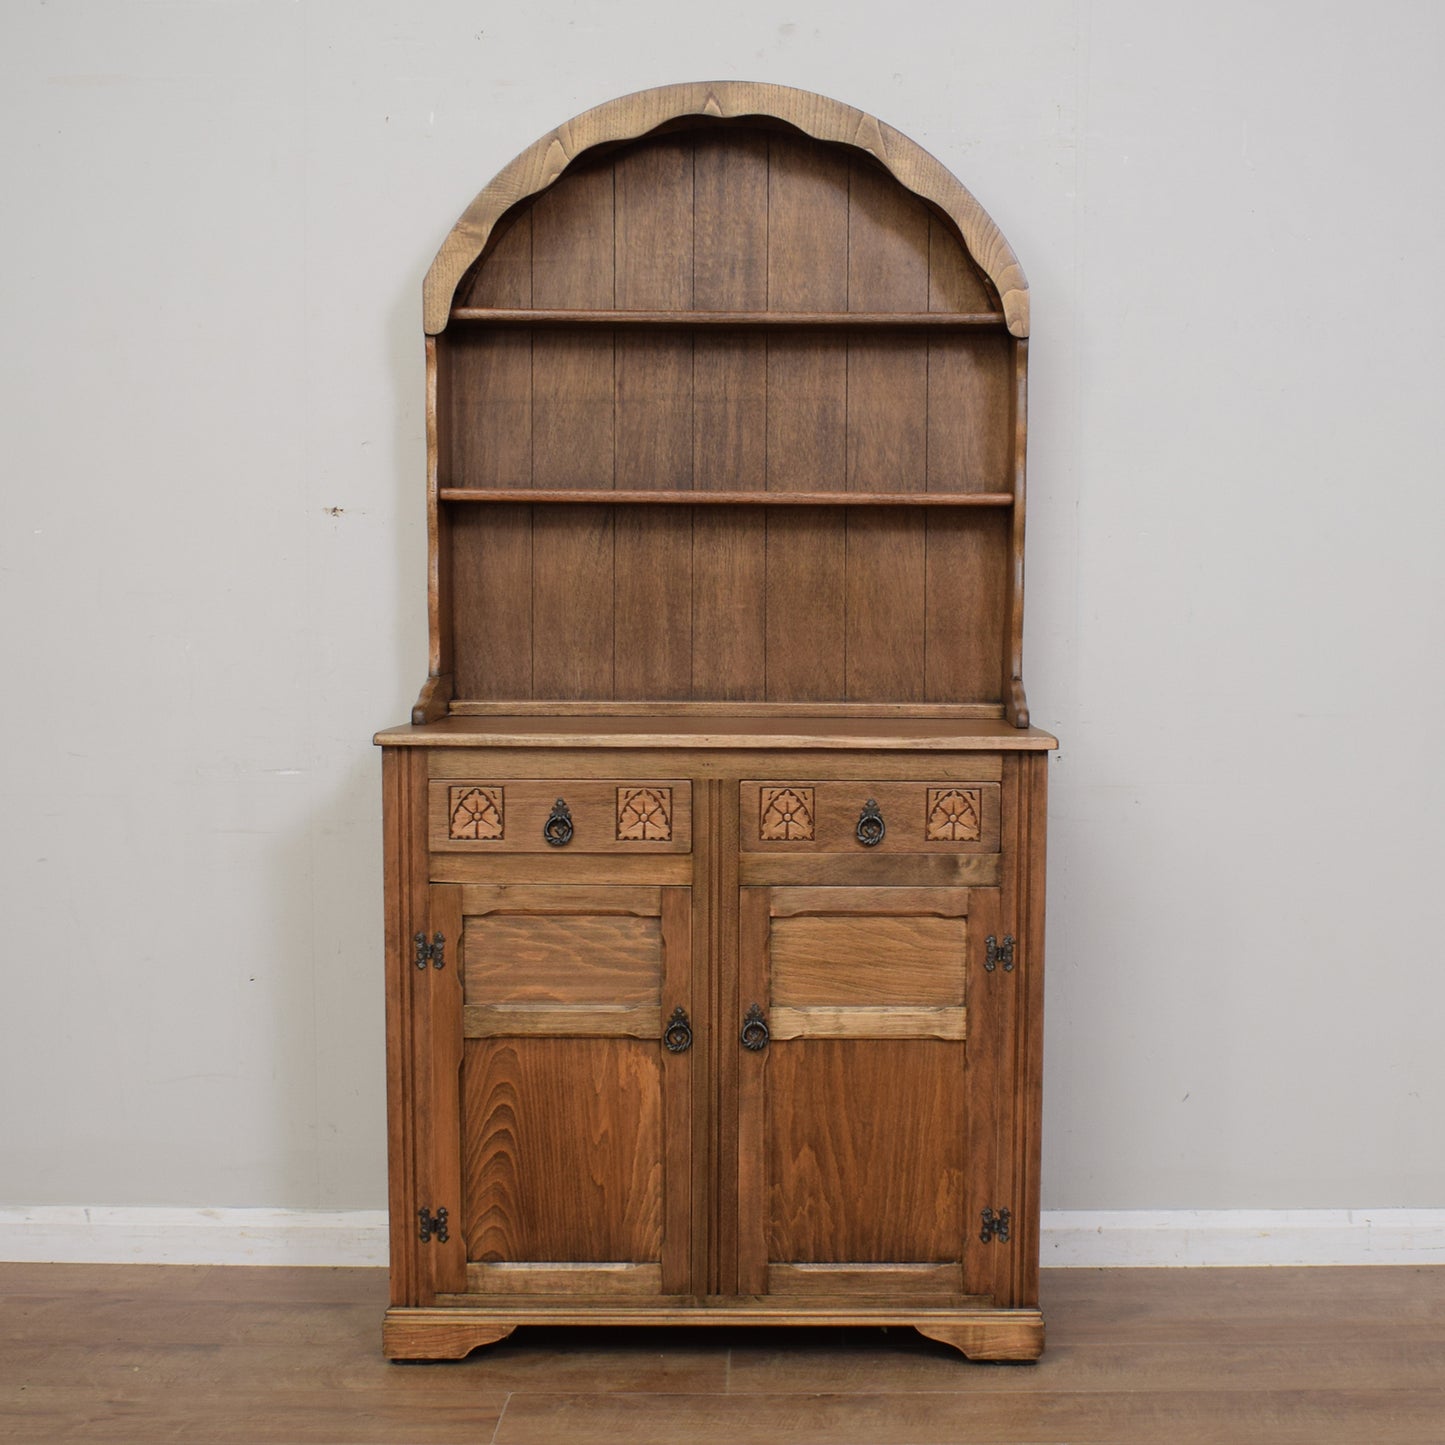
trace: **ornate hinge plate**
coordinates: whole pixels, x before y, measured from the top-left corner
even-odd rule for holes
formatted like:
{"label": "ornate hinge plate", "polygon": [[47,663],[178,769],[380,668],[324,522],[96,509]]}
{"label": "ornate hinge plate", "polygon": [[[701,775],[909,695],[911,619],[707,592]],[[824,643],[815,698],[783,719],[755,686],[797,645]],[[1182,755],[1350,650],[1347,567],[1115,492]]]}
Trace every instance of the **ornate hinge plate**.
{"label": "ornate hinge plate", "polygon": [[440,1243],[446,1244],[449,1240],[448,1229],[448,1211],[446,1207],[440,1207],[434,1215],[426,1206],[418,1209],[419,1229],[419,1238],[422,1243],[429,1243],[434,1236]]}
{"label": "ornate hinge plate", "polygon": [[1005,1207],[996,1212],[991,1208],[984,1208],[981,1213],[980,1240],[987,1245],[995,1240],[1005,1243],[1010,1241],[1010,1232],[1011,1214],[1009,1208]]}
{"label": "ornate hinge plate", "polygon": [[414,964],[419,969],[424,971],[429,964],[440,971],[445,965],[445,939],[443,933],[435,932],[432,942],[428,943],[425,932],[418,931],[414,936]]}
{"label": "ornate hinge plate", "polygon": [[984,966],[986,971],[993,972],[1000,963],[1005,972],[1013,972],[1015,967],[1015,938],[1011,935],[1006,935],[1001,943],[994,935],[989,935],[984,942],[986,947]]}

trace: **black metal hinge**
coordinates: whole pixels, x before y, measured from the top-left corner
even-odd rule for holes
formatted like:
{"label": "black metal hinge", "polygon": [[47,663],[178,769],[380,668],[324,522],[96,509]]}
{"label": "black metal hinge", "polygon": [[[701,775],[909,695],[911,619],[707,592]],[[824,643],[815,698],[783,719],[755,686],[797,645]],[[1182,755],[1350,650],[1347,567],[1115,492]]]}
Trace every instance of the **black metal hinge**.
{"label": "black metal hinge", "polygon": [[986,949],[984,966],[986,971],[993,972],[1000,963],[1005,972],[1013,972],[1015,965],[1015,938],[1011,935],[1006,935],[1001,944],[994,935],[990,935],[985,939]]}
{"label": "black metal hinge", "polygon": [[448,1221],[448,1212],[446,1207],[439,1208],[434,1215],[425,1206],[418,1210],[420,1242],[429,1243],[433,1236],[441,1243],[447,1243],[449,1238],[447,1225]]}
{"label": "black metal hinge", "polygon": [[996,1239],[1006,1244],[1010,1239],[1010,1230],[1011,1214],[1009,1208],[1005,1207],[996,1212],[991,1208],[983,1209],[981,1215],[982,1226],[980,1234],[981,1241],[987,1245]]}
{"label": "black metal hinge", "polygon": [[414,936],[415,951],[414,960],[416,967],[421,970],[425,970],[429,963],[437,970],[443,969],[445,962],[445,939],[443,934],[439,932],[435,933],[432,942],[428,943],[425,932],[417,932]]}

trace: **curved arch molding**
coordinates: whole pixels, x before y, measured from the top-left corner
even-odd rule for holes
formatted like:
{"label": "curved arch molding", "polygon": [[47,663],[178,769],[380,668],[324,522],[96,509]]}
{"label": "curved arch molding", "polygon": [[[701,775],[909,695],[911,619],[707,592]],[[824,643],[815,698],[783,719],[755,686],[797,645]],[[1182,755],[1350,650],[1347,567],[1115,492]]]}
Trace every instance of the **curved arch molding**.
{"label": "curved arch molding", "polygon": [[957,227],[967,249],[998,291],[1009,332],[1021,338],[1029,334],[1028,284],[1011,247],[978,201],[937,159],[894,128],[857,109],[812,92],[771,84],[730,81],[679,84],[642,91],[604,103],[569,120],[516,157],[476,197],[447,236],[424,281],[424,322],[426,334],[435,335],[445,329],[456,285],[483,250],[497,220],[514,204],[551,186],[578,156],[598,145],[636,139],[673,120],[693,115],[721,118],[764,116],[784,121],[816,140],[848,145],[874,156],[903,186],[939,208]]}

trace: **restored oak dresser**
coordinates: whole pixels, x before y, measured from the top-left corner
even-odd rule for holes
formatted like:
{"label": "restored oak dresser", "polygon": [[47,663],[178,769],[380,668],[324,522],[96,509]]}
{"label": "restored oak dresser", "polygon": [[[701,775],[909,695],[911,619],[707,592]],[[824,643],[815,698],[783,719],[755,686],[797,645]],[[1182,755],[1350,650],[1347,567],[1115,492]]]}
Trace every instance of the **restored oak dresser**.
{"label": "restored oak dresser", "polygon": [[447,238],[426,279],[430,671],[410,726],[384,731],[391,1281],[383,1348],[393,1358],[457,1357],[528,1322],[907,1324],[978,1359],[1034,1359],[1044,1343],[1037,1298],[1046,759],[1055,739],[1029,726],[1021,679],[1027,288],[1010,248],[971,195],[933,158],[882,122],[839,103],[784,87],[734,82],[667,87],[610,102],[567,123],[519,156],[482,191]]}

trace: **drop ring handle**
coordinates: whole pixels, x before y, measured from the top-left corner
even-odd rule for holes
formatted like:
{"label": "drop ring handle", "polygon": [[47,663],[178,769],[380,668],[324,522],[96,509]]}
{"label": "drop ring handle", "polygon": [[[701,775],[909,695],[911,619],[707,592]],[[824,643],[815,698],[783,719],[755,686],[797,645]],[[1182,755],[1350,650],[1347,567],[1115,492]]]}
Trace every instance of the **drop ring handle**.
{"label": "drop ring handle", "polygon": [[866,847],[876,847],[883,839],[886,832],[886,826],[876,800],[869,798],[862,809],[855,831],[858,842]]}
{"label": "drop ring handle", "polygon": [[692,1046],[693,1034],[686,1011],[679,1005],[675,1009],[668,1022],[663,1038],[665,1048],[671,1053],[678,1054],[687,1052]]}
{"label": "drop ring handle", "polygon": [[740,1034],[740,1040],[744,1048],[752,1052],[760,1052],[766,1047],[770,1039],[770,1031],[758,1003],[753,1003],[746,1013]]}
{"label": "drop ring handle", "polygon": [[563,847],[572,840],[574,832],[572,816],[564,799],[558,797],[542,829],[544,839],[550,846]]}

